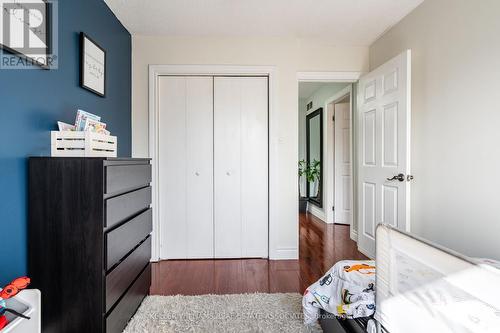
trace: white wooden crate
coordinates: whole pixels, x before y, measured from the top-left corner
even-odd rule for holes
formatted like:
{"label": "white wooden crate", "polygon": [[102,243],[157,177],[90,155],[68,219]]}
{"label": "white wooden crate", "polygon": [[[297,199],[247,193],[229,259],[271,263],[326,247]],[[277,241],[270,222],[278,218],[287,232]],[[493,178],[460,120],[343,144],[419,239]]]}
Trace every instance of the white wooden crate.
{"label": "white wooden crate", "polygon": [[51,131],[51,156],[58,157],[117,157],[117,137],[86,131]]}

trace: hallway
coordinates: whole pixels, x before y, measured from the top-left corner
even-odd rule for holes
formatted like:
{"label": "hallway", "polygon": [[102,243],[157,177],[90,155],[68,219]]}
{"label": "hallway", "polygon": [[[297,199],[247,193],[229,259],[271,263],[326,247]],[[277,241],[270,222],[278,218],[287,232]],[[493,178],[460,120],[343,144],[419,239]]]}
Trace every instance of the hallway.
{"label": "hallway", "polygon": [[236,259],[200,260],[167,260],[152,264],[152,283],[150,291],[152,295],[190,295],[213,294],[252,293],[258,292],[265,293],[294,292],[302,293],[306,288],[322,276],[335,262],[345,259],[365,259],[366,257],[357,250],[356,243],[349,238],[349,226],[341,225],[327,225],[310,214],[300,214],[299,219],[299,260]]}

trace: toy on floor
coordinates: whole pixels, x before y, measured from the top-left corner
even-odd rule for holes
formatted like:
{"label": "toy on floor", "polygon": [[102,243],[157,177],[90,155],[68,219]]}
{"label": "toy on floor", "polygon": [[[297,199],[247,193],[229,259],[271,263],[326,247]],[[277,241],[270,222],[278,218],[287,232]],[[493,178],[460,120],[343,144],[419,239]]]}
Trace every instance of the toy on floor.
{"label": "toy on floor", "polygon": [[21,277],[14,280],[9,284],[0,290],[0,329],[2,329],[8,324],[7,319],[4,314],[7,312],[14,314],[16,316],[21,317],[26,319],[30,319],[30,318],[12,309],[7,308],[5,300],[15,296],[18,292],[24,289],[29,285],[30,281],[30,277]]}

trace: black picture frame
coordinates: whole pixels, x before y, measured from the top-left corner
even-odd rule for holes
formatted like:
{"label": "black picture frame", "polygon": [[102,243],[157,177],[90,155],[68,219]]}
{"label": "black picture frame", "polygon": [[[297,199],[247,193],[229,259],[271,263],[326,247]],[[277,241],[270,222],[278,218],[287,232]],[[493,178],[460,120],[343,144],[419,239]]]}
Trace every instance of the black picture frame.
{"label": "black picture frame", "polygon": [[318,183],[318,197],[310,197],[310,185],[307,181],[306,194],[310,202],[321,208],[323,207],[323,144],[323,108],[318,108],[318,109],[306,115],[306,161],[307,165],[310,165],[310,121],[316,117],[319,117],[320,127],[320,173]]}
{"label": "black picture frame", "polygon": [[[80,86],[85,89],[101,97],[106,97],[106,83],[107,85],[106,76],[107,58],[105,49],[98,44],[91,38],[83,32],[80,33]],[[103,52],[104,59],[103,64],[104,64],[103,75],[103,92],[99,91],[87,85],[85,81],[85,55],[86,57],[85,48],[85,42],[86,40],[93,44],[101,51]]]}
{"label": "black picture frame", "polygon": [[[46,44],[47,45],[45,54],[47,61],[52,52],[52,17],[52,12],[53,8],[51,3],[47,0],[42,0],[45,4],[45,29],[47,37]],[[38,61],[28,55],[23,53],[4,44],[0,42],[0,49],[9,53],[17,56],[38,66],[43,69],[48,70],[50,69],[50,65],[47,63],[45,64]],[[0,9],[0,15],[4,15],[3,8]]]}

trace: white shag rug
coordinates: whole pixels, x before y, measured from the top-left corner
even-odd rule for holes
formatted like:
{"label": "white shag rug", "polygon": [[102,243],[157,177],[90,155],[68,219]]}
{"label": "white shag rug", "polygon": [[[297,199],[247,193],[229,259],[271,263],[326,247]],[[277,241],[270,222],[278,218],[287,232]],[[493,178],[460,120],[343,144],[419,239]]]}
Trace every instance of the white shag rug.
{"label": "white shag rug", "polygon": [[268,294],[257,293],[253,294],[212,295],[192,296],[150,296],[146,297],[139,309],[126,328],[123,333],[144,333],[197,332],[260,332],[287,332],[291,333],[314,332],[321,332],[319,326],[313,327],[307,327],[303,325],[303,319],[301,303],[302,295],[295,293]]}

